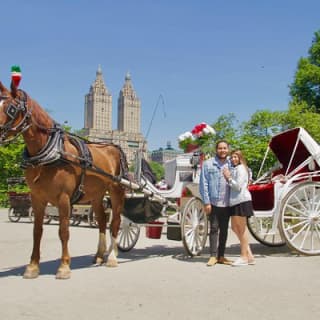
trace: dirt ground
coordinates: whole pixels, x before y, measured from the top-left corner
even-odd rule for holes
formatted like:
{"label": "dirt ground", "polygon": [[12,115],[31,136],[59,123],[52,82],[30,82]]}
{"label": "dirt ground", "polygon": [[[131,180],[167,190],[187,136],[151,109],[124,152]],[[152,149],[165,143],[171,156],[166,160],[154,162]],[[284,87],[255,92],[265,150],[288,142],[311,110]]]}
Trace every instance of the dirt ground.
{"label": "dirt ground", "polygon": [[[167,240],[164,228],[161,239],[149,239],[145,237],[145,228],[141,229],[140,237],[134,249],[126,253],[119,253],[119,268],[95,267],[91,264],[97,245],[98,230],[84,225],[70,228],[71,234],[69,246],[72,257],[72,277],[68,280],[56,280],[55,275],[61,253],[57,224],[45,225],[41,251],[41,275],[35,280],[26,280],[21,277],[31,253],[32,239],[32,224],[26,220],[16,223],[8,222],[6,209],[1,209],[0,214],[0,320],[13,320],[100,319],[139,319],[143,320],[172,319],[194,320],[225,319],[270,319],[311,320],[320,318],[320,256],[309,257],[293,255],[287,247],[275,248],[268,248],[251,239],[251,244],[257,260],[256,266],[236,267],[217,265],[210,268],[205,266],[208,256],[208,247],[201,256],[191,258],[187,257],[181,242]],[[226,256],[234,260],[239,254],[238,242],[230,230]]]}

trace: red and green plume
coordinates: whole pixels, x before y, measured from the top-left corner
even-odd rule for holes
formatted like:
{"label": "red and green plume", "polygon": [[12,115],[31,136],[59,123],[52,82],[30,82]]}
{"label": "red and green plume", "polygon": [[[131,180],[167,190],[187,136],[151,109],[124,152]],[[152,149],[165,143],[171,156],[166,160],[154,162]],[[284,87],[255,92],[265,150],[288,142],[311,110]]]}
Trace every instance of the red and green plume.
{"label": "red and green plume", "polygon": [[19,66],[17,65],[13,65],[11,68],[11,79],[16,87],[18,87],[21,79],[22,77],[21,70]]}

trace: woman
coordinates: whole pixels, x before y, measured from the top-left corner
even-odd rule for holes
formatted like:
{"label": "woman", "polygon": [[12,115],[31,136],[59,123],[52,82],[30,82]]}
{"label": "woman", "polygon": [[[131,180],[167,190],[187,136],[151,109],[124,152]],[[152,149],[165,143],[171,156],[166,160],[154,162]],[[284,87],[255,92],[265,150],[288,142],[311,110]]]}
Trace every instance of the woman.
{"label": "woman", "polygon": [[248,187],[250,177],[250,173],[245,160],[240,150],[236,150],[231,153],[231,160],[233,167],[231,171],[227,169],[224,170],[224,175],[230,186],[230,204],[232,213],[231,214],[231,227],[239,239],[240,243],[240,257],[232,263],[232,266],[245,266],[249,264],[251,265],[255,264],[254,258],[249,245],[248,239],[247,218],[253,215],[252,199]]}

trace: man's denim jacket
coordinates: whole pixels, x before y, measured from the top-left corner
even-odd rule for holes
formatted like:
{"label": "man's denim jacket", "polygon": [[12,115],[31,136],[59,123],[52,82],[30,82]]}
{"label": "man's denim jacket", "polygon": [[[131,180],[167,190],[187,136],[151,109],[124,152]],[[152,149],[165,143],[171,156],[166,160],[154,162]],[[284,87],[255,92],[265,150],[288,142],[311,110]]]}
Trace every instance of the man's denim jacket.
{"label": "man's denim jacket", "polygon": [[[222,173],[221,170],[221,165],[217,157],[208,159],[204,163],[201,171],[200,178],[199,189],[202,200],[204,204],[215,204],[220,199],[221,193],[220,178]],[[228,158],[227,163],[229,168],[232,166]]]}

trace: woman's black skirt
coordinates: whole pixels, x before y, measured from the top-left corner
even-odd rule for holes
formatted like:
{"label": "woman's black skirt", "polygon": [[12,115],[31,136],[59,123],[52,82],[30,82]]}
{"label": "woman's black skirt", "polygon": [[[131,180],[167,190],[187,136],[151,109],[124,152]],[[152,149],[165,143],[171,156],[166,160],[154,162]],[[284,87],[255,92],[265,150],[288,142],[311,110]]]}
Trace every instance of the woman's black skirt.
{"label": "woman's black skirt", "polygon": [[254,215],[253,210],[252,201],[246,201],[231,207],[231,215],[234,216],[238,216],[249,217]]}

